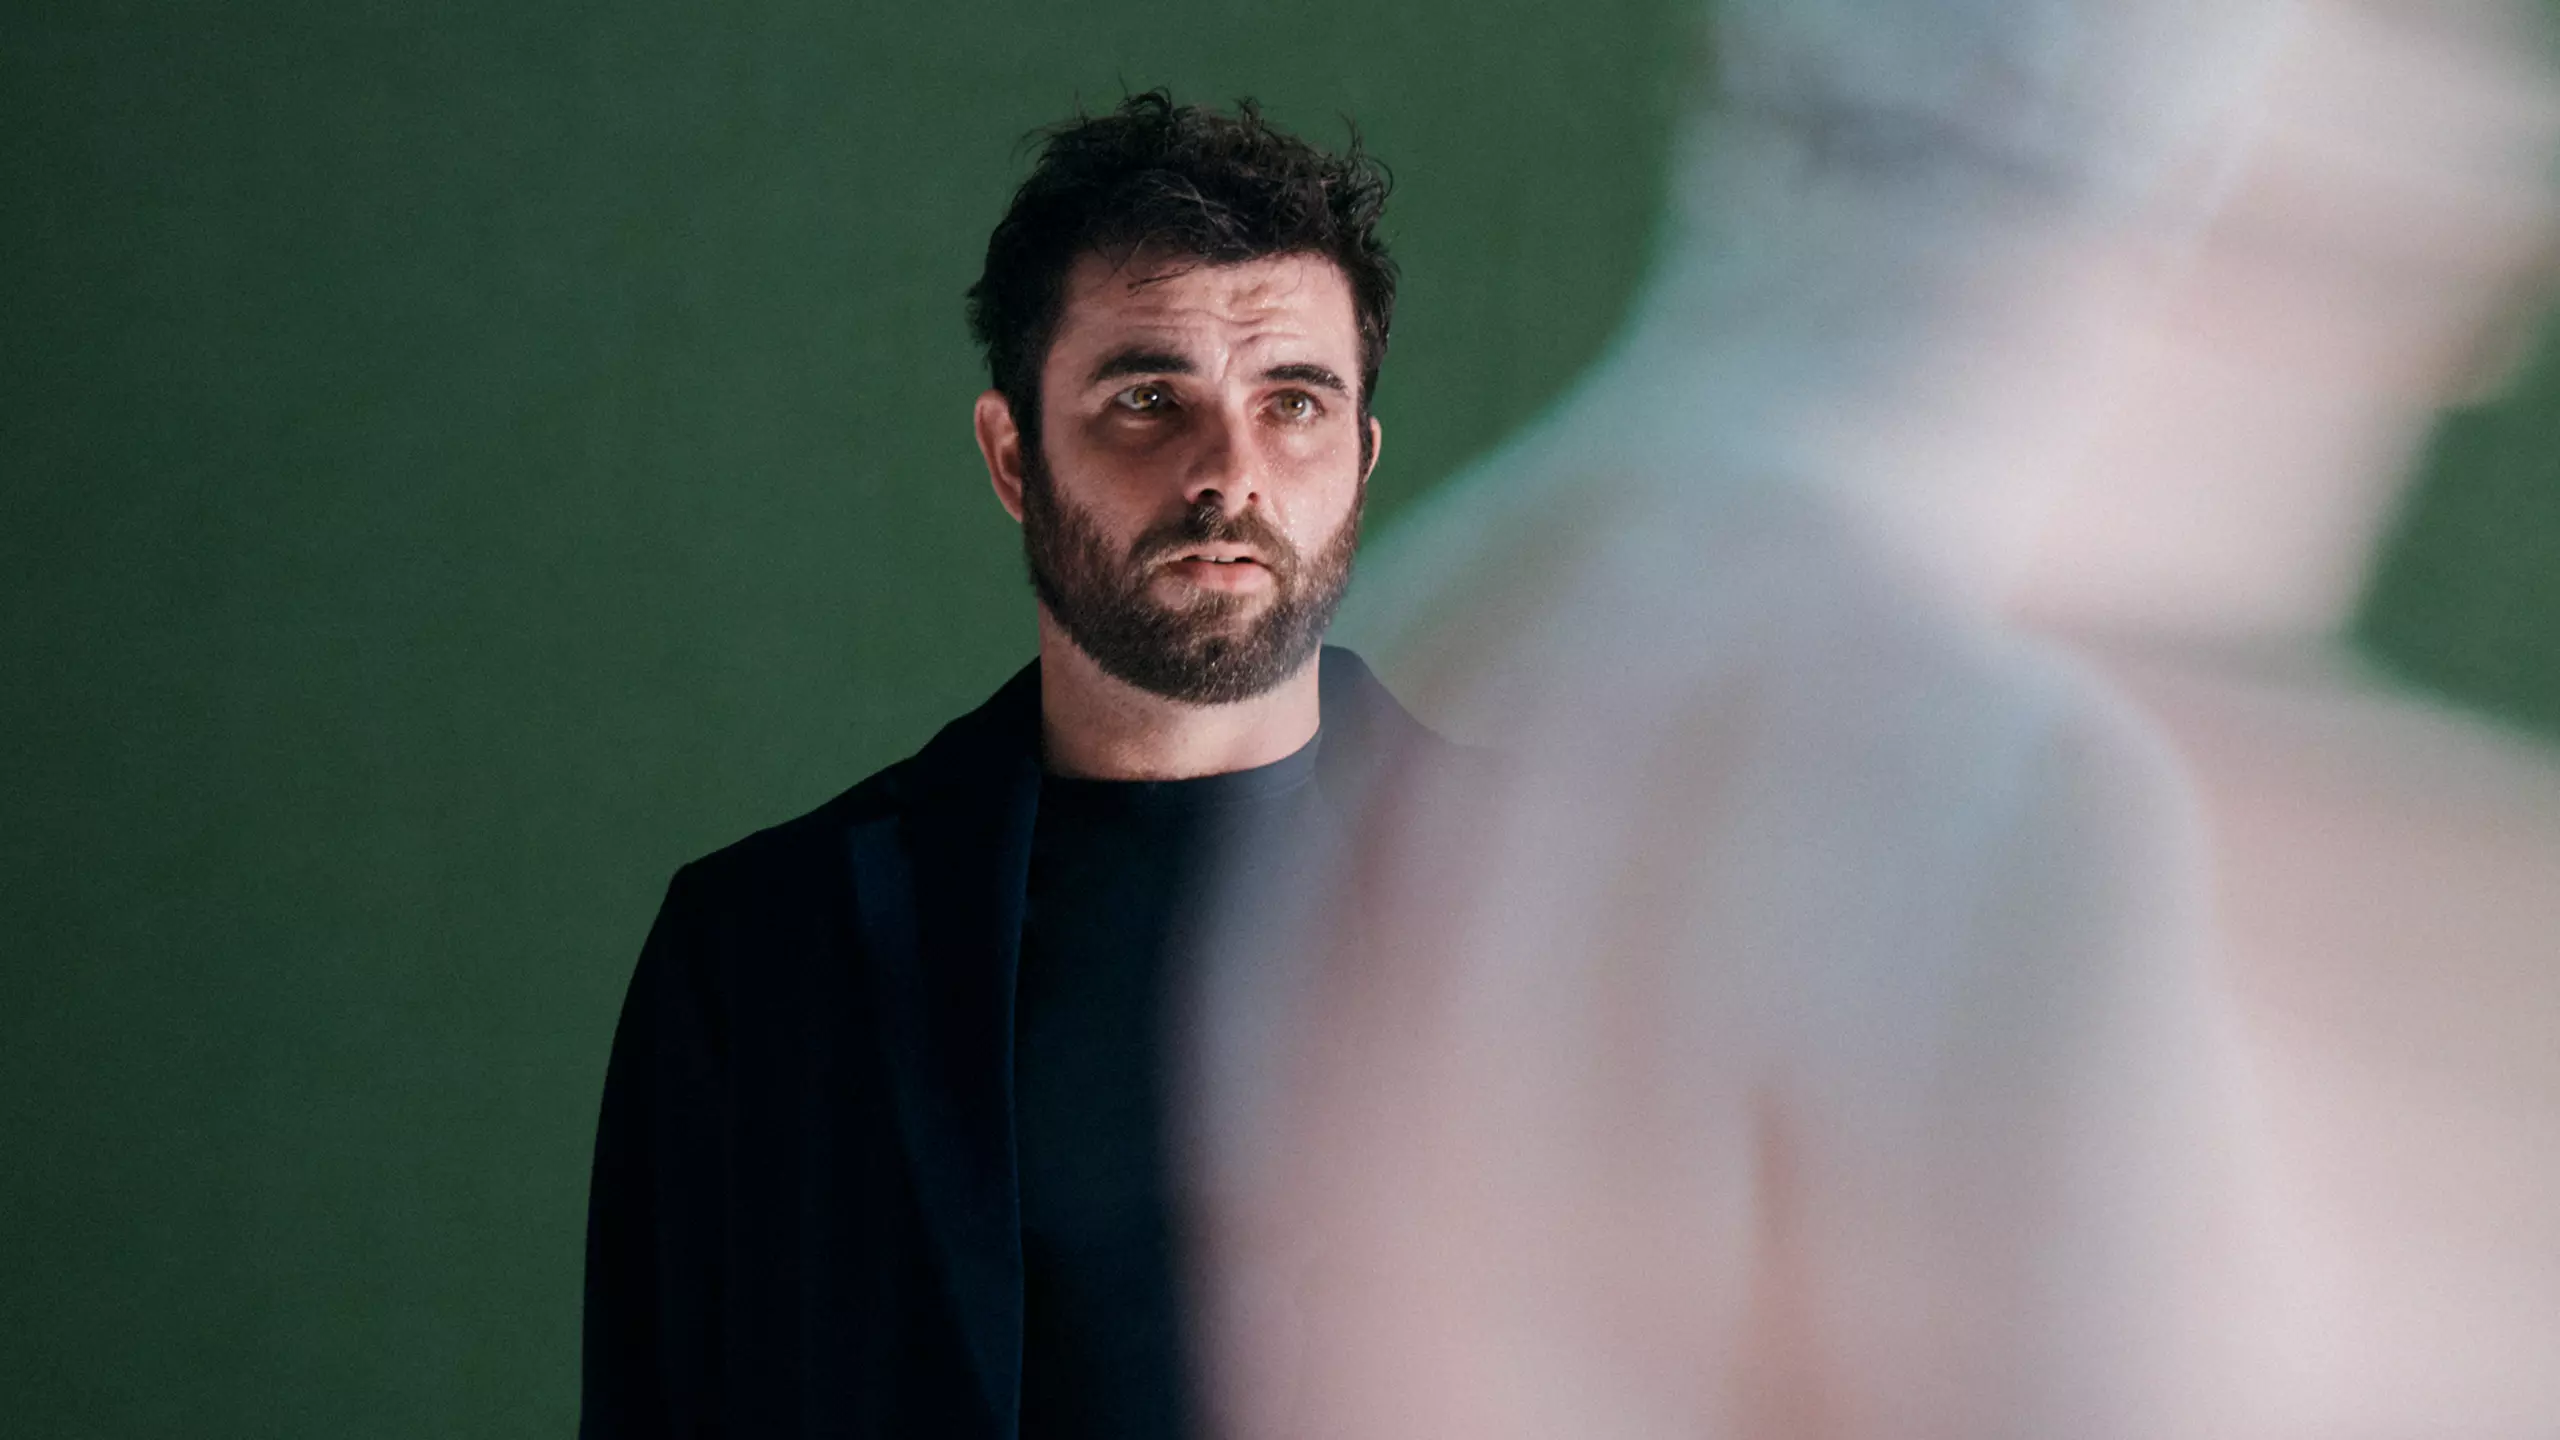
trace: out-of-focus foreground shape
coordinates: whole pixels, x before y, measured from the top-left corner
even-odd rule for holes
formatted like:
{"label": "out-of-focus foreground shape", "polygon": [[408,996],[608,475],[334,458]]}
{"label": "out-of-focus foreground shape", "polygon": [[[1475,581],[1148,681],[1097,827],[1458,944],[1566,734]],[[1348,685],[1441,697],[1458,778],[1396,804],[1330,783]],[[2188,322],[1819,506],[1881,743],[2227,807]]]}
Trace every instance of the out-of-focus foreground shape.
{"label": "out-of-focus foreground shape", "polygon": [[1275,915],[1242,864],[1200,1031],[1205,1294],[1219,1406],[1238,1436],[2519,1436],[2560,1429],[2560,1060],[2560,766],[2534,744],[2366,681],[2336,637],[2399,482],[2440,406],[2477,388],[2539,317],[2560,110],[2532,14],[2507,0],[1732,0],[1684,128],[1659,260],[1618,345],[1559,406],[1372,546],[1343,631],[1433,721],[1495,753],[1479,770],[1400,776],[1311,906]]}

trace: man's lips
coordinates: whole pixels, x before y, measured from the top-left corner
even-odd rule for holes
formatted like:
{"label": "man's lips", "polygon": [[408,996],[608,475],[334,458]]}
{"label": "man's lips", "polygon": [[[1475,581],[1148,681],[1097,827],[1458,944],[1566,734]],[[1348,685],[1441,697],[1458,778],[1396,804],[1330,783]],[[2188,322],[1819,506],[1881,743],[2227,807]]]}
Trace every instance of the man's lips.
{"label": "man's lips", "polygon": [[1164,561],[1164,569],[1192,585],[1212,590],[1239,590],[1258,587],[1271,581],[1271,569],[1250,552],[1211,547],[1183,552]]}

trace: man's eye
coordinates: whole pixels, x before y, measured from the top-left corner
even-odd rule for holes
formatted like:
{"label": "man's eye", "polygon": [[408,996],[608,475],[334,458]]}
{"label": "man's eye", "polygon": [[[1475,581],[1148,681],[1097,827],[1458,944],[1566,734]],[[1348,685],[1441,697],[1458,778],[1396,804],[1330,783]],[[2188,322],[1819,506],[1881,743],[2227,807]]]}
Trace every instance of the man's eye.
{"label": "man's eye", "polygon": [[1273,403],[1276,411],[1282,418],[1293,421],[1301,421],[1313,419],[1322,412],[1322,407],[1314,397],[1303,392],[1292,391],[1283,393],[1275,397]]}
{"label": "man's eye", "polygon": [[1163,386],[1151,383],[1143,383],[1126,388],[1115,397],[1115,402],[1124,409],[1144,413],[1169,408],[1172,398]]}

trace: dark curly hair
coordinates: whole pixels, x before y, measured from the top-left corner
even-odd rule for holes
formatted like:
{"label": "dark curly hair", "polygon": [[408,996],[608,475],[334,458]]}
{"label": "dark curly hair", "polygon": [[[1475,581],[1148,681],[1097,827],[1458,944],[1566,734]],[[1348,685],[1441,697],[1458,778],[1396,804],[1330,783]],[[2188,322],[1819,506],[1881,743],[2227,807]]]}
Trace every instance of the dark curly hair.
{"label": "dark curly hair", "polygon": [[1251,100],[1239,101],[1234,116],[1176,103],[1162,88],[1128,97],[1110,114],[1079,117],[1039,133],[1040,157],[990,237],[982,276],[968,292],[968,324],[986,356],[993,387],[1005,397],[1027,446],[1038,446],[1041,371],[1062,310],[1066,273],[1090,252],[1123,257],[1147,249],[1221,265],[1291,254],[1316,254],[1332,261],[1349,281],[1360,338],[1360,411],[1365,420],[1387,346],[1398,272],[1375,230],[1392,182],[1385,168],[1366,155],[1355,132],[1341,155],[1328,154],[1270,125]]}

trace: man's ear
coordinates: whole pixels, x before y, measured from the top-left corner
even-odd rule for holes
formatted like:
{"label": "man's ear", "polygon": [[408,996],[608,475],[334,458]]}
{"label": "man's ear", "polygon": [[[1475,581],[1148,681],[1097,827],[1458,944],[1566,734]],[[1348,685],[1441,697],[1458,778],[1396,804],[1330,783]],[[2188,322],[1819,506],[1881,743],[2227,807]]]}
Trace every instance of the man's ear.
{"label": "man's ear", "polygon": [[1369,440],[1367,462],[1361,477],[1363,485],[1373,473],[1382,450],[1383,440],[1383,428],[1373,415],[1365,418]]}
{"label": "man's ear", "polygon": [[1018,523],[1023,517],[1023,468],[1022,437],[1006,398],[998,390],[990,389],[980,394],[975,401],[974,426],[977,443],[985,462],[992,487],[1000,503]]}

